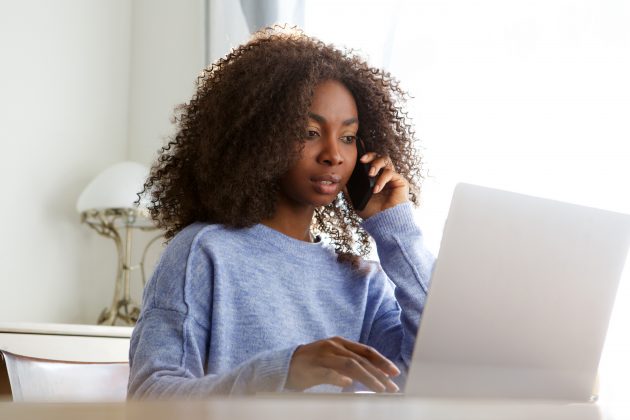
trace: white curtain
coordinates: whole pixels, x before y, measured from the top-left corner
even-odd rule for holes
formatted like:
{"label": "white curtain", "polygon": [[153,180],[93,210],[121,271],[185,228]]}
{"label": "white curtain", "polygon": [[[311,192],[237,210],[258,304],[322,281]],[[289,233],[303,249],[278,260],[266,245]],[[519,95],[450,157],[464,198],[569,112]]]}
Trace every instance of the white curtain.
{"label": "white curtain", "polygon": [[222,57],[235,47],[247,41],[252,33],[267,26],[286,23],[302,27],[304,18],[304,0],[205,0],[206,10],[207,63],[211,63]]}

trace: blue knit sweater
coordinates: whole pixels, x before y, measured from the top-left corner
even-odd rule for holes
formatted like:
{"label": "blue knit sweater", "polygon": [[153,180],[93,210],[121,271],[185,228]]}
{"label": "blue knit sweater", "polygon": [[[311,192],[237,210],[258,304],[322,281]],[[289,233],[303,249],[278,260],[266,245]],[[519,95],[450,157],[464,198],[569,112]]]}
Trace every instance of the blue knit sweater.
{"label": "blue knit sweater", "polygon": [[242,229],[233,229],[220,225],[194,224],[182,230],[167,246],[144,292],[142,313],[131,338],[129,396],[137,398],[184,397],[202,397],[214,394],[249,394],[257,392],[283,391],[292,354],[298,345],[334,336],[339,336],[373,346],[397,365],[403,373],[396,381],[403,388],[427,291],[433,258],[423,245],[421,232],[414,221],[411,204],[405,203],[384,211],[364,221],[363,226],[374,239],[382,266],[375,262],[363,261],[360,271],[338,261],[333,249],[321,243],[309,243],[294,239],[261,224]]}

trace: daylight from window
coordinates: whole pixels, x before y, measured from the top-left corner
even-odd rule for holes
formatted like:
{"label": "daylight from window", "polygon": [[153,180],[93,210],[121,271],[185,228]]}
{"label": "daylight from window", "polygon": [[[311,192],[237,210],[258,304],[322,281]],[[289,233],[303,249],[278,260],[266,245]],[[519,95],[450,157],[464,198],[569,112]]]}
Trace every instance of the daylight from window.
{"label": "daylight from window", "polygon": [[[623,1],[592,1],[504,2],[499,0],[465,1],[307,1],[305,5],[304,30],[325,41],[354,48],[374,65],[388,69],[412,96],[407,105],[414,122],[424,160],[425,179],[423,184],[422,205],[418,215],[431,249],[437,252],[442,229],[455,183],[467,182],[626,213],[630,212],[630,83],[630,33],[627,29],[630,9]],[[620,285],[600,368],[601,397],[622,400],[626,391],[616,385],[616,378],[630,374],[630,338],[627,328],[630,317],[630,270],[626,269]]]}

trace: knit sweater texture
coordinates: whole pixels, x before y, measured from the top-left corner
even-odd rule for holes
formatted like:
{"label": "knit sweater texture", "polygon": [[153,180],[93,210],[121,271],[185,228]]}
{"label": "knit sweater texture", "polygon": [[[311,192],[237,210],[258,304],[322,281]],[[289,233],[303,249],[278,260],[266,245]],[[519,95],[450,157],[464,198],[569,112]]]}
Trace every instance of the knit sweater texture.
{"label": "knit sweater texture", "polygon": [[[362,260],[360,270],[339,262],[333,248],[320,242],[311,243],[294,239],[262,224],[240,229],[197,223],[184,228],[169,243],[144,291],[142,311],[130,342],[130,376],[128,394],[129,398],[201,398],[218,394],[247,394],[284,391],[292,355],[299,345],[335,336],[371,345],[396,364],[403,373],[395,381],[403,388],[428,288],[434,257],[424,248],[421,230],[414,221],[411,203],[405,203],[381,212],[364,221],[363,226],[375,241],[380,262]],[[336,387],[321,385],[309,391],[340,390]]]}

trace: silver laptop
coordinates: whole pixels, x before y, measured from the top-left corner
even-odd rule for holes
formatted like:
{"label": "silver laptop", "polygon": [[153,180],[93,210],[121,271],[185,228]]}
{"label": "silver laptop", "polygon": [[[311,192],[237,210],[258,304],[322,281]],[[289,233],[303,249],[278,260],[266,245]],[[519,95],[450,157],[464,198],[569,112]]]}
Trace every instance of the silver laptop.
{"label": "silver laptop", "polygon": [[618,284],[630,245],[630,216],[617,213],[466,184],[459,184],[455,189],[415,347],[405,393],[412,396],[466,398],[524,398],[587,401],[591,399],[601,353]]}

